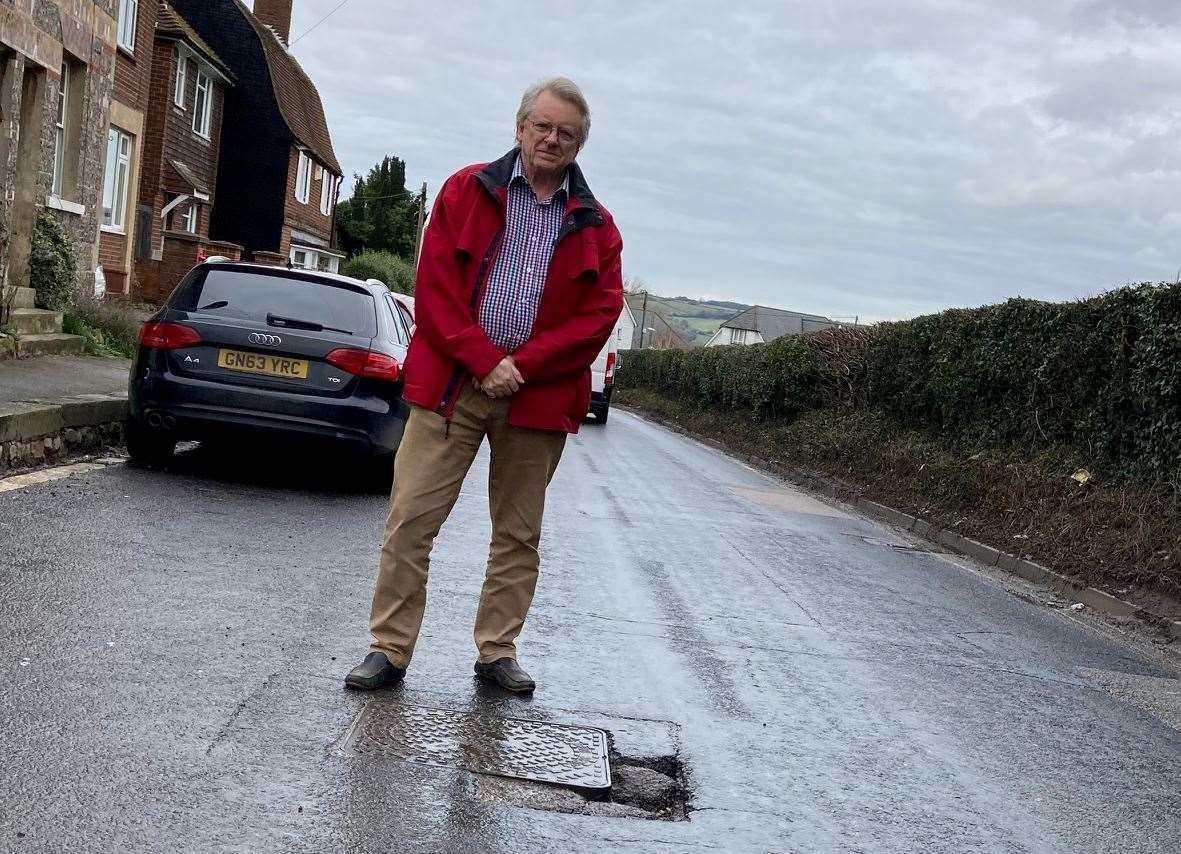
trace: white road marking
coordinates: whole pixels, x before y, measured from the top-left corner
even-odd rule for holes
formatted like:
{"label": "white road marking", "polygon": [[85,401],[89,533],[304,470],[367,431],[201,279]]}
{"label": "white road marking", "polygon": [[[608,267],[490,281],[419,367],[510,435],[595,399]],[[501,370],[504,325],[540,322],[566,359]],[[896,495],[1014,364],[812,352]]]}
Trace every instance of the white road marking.
{"label": "white road marking", "polygon": [[105,468],[107,465],[91,462],[84,462],[44,469],[0,479],[0,493],[21,489],[40,484],[64,479],[74,475]]}

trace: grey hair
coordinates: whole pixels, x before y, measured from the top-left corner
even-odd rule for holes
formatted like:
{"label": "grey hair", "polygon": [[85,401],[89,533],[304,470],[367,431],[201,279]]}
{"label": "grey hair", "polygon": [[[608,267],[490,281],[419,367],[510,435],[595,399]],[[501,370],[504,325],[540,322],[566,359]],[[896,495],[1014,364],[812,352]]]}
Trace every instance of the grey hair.
{"label": "grey hair", "polygon": [[528,88],[524,93],[516,117],[516,127],[520,127],[534,107],[541,94],[547,91],[575,106],[582,118],[582,125],[579,146],[584,146],[589,136],[591,121],[591,113],[589,105],[580,88],[570,79],[563,77],[553,77],[541,81]]}

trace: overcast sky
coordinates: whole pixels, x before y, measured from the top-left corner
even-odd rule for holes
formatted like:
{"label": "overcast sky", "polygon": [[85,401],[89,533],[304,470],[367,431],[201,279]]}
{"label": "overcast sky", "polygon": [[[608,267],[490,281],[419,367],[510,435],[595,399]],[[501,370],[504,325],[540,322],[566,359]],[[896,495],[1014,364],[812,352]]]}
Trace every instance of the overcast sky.
{"label": "overcast sky", "polygon": [[[623,233],[625,275],[642,277],[656,294],[722,298],[861,319],[903,318],[952,306],[975,306],[1017,295],[1056,300],[1088,296],[1131,281],[1176,279],[1181,264],[1181,175],[1177,158],[1181,111],[1181,4],[1173,0],[840,0],[705,2],[630,2],[470,3],[411,0],[350,0],[292,48],[322,94],[336,150],[346,173],[363,172],[387,153],[406,159],[410,185],[427,181],[430,194],[459,166],[498,157],[512,145],[513,117],[522,89],[541,77],[564,73],[582,86],[594,110],[591,138],[579,159],[597,196],[613,212]],[[341,0],[295,0],[294,39],[336,7]]]}

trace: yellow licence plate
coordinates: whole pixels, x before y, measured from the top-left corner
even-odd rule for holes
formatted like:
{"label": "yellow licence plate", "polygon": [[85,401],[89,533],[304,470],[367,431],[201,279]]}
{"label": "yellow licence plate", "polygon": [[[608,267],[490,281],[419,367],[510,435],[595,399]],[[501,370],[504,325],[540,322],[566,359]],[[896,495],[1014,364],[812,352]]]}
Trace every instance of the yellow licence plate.
{"label": "yellow licence plate", "polygon": [[218,367],[245,372],[295,379],[306,379],[308,375],[308,362],[304,360],[231,350],[221,349],[218,356]]}

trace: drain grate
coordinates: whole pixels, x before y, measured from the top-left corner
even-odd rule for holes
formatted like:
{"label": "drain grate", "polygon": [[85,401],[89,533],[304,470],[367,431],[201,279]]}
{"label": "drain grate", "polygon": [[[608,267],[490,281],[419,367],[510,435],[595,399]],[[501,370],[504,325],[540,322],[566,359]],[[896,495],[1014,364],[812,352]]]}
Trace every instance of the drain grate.
{"label": "drain grate", "polygon": [[444,767],[461,767],[476,773],[552,783],[579,789],[605,789],[611,786],[607,738],[604,730],[520,719],[479,715],[438,708],[370,703],[361,711],[345,742],[357,754],[373,753],[416,763]]}

